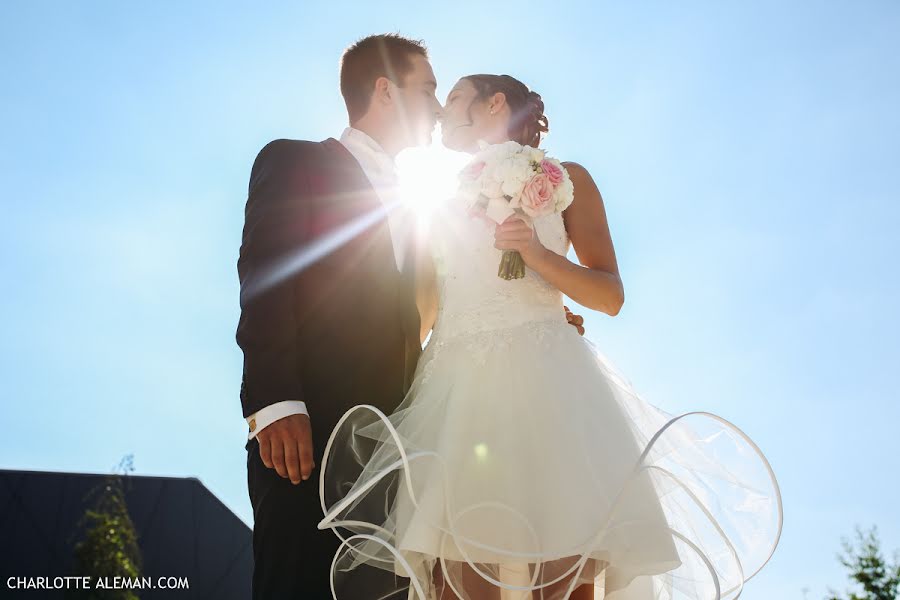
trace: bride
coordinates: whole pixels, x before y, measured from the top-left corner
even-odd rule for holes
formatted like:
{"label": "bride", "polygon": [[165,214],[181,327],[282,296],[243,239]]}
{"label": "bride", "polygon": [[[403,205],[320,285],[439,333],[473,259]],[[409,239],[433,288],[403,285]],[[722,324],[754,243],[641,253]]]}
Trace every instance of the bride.
{"label": "bride", "polygon": [[[584,166],[562,162],[574,187],[574,199],[565,210],[526,221],[513,215],[499,225],[468,210],[458,198],[449,199],[434,213],[418,270],[417,296],[424,336],[431,332],[406,398],[389,416],[368,405],[349,409],[330,435],[320,473],[320,492],[324,517],[318,528],[331,528],[343,541],[332,565],[332,582],[373,569],[392,574],[390,588],[372,597],[418,599],[521,600],[693,598],[736,598],[773,553],[781,532],[782,508],[777,481],[764,455],[748,436],[721,417],[703,410],[672,416],[643,400],[598,348],[565,321],[563,294],[587,308],[617,315],[625,298],[600,192]],[[443,144],[454,150],[477,153],[480,145],[512,141],[537,148],[549,127],[540,96],[509,75],[474,75],[462,78],[449,93],[443,113]],[[497,276],[503,251],[517,250],[526,265],[524,277],[508,280]],[[571,243],[580,265],[566,258]]]}

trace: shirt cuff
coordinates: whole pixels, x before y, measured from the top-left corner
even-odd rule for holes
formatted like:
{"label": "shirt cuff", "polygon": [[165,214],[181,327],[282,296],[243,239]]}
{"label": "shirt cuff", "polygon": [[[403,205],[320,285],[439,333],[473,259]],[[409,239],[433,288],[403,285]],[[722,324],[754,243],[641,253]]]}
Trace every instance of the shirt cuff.
{"label": "shirt cuff", "polygon": [[263,429],[272,423],[282,418],[295,414],[302,414],[309,415],[304,401],[285,401],[277,402],[263,408],[247,417],[246,418],[249,427],[248,440],[252,439]]}

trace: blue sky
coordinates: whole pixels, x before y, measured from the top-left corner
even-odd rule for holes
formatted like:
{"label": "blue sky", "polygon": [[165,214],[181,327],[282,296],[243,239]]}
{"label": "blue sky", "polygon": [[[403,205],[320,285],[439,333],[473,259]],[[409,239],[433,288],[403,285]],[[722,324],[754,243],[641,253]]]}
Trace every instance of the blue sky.
{"label": "blue sky", "polygon": [[897,372],[900,332],[898,148],[900,140],[900,5],[891,1],[709,3],[380,3],[367,7],[341,3],[74,3],[4,3],[0,10],[0,164],[4,225],[0,243],[4,435],[0,441],[1,468],[107,472],[125,453],[134,453],[137,474],[196,476],[249,524],[252,519],[246,488],[244,431],[238,394],[242,355],[233,340],[238,315],[236,261],[250,164],[261,146],[273,138],[321,139],[340,134],[346,119],[337,86],[337,62],[343,47],[367,33],[393,31],[427,40],[443,97],[458,77],[475,72],[512,73],[543,94],[552,131],[545,145],[557,157],[582,163],[593,173],[605,200],[627,300],[618,317],[584,311],[588,333],[651,402],[673,413],[708,409],[738,424],[763,448],[779,478],[785,503],[785,529],[775,557],[744,593],[747,599],[824,597],[826,585],[844,589],[844,575],[834,556],[855,525],[877,524],[886,550],[900,548]]}

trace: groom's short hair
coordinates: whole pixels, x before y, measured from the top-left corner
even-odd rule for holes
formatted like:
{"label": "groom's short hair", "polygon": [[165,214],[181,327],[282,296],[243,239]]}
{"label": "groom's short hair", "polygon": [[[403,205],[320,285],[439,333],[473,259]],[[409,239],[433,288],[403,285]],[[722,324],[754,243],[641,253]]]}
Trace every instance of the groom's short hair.
{"label": "groom's short hair", "polygon": [[386,77],[401,87],[407,74],[412,70],[411,56],[418,54],[428,59],[427,49],[422,41],[409,39],[396,34],[379,34],[369,36],[359,40],[345,50],[342,56],[340,66],[340,85],[351,123],[359,119],[367,112],[374,89],[375,81],[381,77]]}

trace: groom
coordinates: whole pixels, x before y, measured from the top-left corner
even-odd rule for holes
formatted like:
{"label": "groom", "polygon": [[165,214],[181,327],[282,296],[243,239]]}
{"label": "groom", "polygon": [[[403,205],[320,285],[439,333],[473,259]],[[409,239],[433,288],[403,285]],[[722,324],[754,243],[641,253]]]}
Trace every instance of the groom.
{"label": "groom", "polygon": [[[415,300],[415,247],[407,213],[396,209],[394,156],[405,148],[428,144],[442,108],[436,97],[436,80],[424,44],[389,33],[362,38],[343,53],[339,81],[351,124],[338,139],[329,138],[321,142],[276,140],[263,147],[252,167],[238,267],[241,313],[236,339],[245,356],[240,399],[249,427],[247,450],[248,488],[254,515],[253,544],[254,560],[253,599],[330,599],[330,564],[340,542],[332,531],[316,528],[323,515],[315,480],[306,481],[322,460],[325,443],[341,415],[356,404],[372,404],[388,414],[402,401],[409,388],[421,350],[420,322]],[[341,598],[371,598],[373,590],[337,590]],[[569,314],[569,319],[582,333],[581,318]]]}

